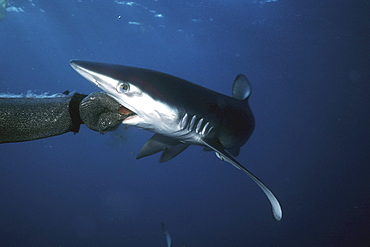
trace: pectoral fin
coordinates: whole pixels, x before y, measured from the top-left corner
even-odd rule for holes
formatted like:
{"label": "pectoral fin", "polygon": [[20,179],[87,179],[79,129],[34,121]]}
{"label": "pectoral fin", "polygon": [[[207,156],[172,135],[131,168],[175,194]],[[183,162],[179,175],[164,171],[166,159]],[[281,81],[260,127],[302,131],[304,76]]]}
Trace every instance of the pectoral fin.
{"label": "pectoral fin", "polygon": [[165,162],[173,158],[185,150],[189,145],[190,144],[185,144],[181,143],[171,147],[167,148],[164,150],[160,159],[160,162]]}
{"label": "pectoral fin", "polygon": [[160,152],[177,145],[181,143],[177,140],[158,134],[154,134],[144,145],[139,152],[136,158],[139,159]]}
{"label": "pectoral fin", "polygon": [[136,158],[138,159],[163,151],[163,153],[160,159],[160,162],[164,162],[169,160],[173,158],[186,149],[189,145],[190,144],[186,144],[182,143],[175,139],[158,134],[154,134],[144,145],[139,152]]}
{"label": "pectoral fin", "polygon": [[272,208],[273,215],[276,221],[280,221],[282,218],[282,210],[280,204],[277,199],[274,195],[260,180],[244,167],[225,151],[221,144],[217,143],[216,141],[208,140],[202,140],[203,144],[208,147],[214,150],[219,158],[231,164],[235,167],[243,171],[260,187],[267,197],[271,204]]}

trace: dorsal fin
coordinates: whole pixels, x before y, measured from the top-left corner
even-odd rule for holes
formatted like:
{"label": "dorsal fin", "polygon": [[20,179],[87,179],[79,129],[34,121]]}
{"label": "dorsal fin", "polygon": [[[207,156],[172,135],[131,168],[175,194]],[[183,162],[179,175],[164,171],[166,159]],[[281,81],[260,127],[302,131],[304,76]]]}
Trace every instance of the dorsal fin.
{"label": "dorsal fin", "polygon": [[232,89],[232,93],[234,98],[241,100],[247,99],[250,96],[251,92],[251,88],[250,84],[248,80],[243,74],[239,74],[234,81]]}

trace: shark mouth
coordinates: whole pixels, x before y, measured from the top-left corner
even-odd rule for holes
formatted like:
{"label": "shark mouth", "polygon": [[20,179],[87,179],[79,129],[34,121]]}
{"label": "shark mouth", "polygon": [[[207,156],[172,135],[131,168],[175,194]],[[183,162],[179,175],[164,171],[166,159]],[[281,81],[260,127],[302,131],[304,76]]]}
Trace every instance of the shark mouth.
{"label": "shark mouth", "polygon": [[118,110],[118,111],[120,114],[125,116],[125,120],[128,119],[135,118],[133,117],[137,116],[137,114],[124,106],[121,105],[119,109]]}

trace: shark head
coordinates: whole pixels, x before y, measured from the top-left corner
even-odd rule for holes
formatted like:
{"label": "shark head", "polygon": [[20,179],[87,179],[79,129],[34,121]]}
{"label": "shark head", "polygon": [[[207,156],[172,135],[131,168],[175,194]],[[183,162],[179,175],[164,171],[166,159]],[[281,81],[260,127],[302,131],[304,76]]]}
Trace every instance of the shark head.
{"label": "shark head", "polygon": [[248,104],[248,99],[251,93],[250,84],[246,77],[240,74],[235,79],[232,90],[233,97],[224,95],[174,76],[152,70],[119,65],[76,60],[72,60],[70,64],[81,75],[105,92],[123,106],[120,111],[129,116],[122,123],[132,125],[154,132],[153,137],[149,139],[138,153],[137,158],[148,156],[159,152],[163,152],[160,161],[164,162],[173,158],[186,149],[189,145],[194,144],[204,146],[206,151],[213,150],[220,159],[229,163],[246,173],[263,191],[271,203],[274,218],[279,221],[282,217],[282,212],[279,202],[273,194],[262,182],[235,159],[239,152],[240,147],[247,141],[254,129],[254,118]]}
{"label": "shark head", "polygon": [[[161,92],[157,81],[153,80],[159,72],[149,70],[145,70],[147,73],[142,73],[142,69],[126,66],[93,62],[76,60],[72,60],[70,64],[78,73],[98,87],[123,106],[126,115],[130,115],[122,123],[136,126],[147,130],[158,131],[158,123],[172,123],[178,114],[177,108],[164,102],[164,92]],[[164,130],[170,126],[161,125]]]}

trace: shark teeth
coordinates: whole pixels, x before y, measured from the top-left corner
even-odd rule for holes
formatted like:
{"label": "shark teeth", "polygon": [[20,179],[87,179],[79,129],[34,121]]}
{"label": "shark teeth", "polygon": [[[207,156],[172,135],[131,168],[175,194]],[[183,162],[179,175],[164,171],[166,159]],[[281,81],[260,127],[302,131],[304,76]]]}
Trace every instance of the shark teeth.
{"label": "shark teeth", "polygon": [[118,111],[119,113],[124,115],[128,115],[134,112],[132,112],[132,111],[125,107],[121,105],[121,106]]}
{"label": "shark teeth", "polygon": [[136,116],[137,116],[137,114],[129,109],[121,105],[121,106],[118,111],[120,114],[125,116],[125,120],[132,118]]}

